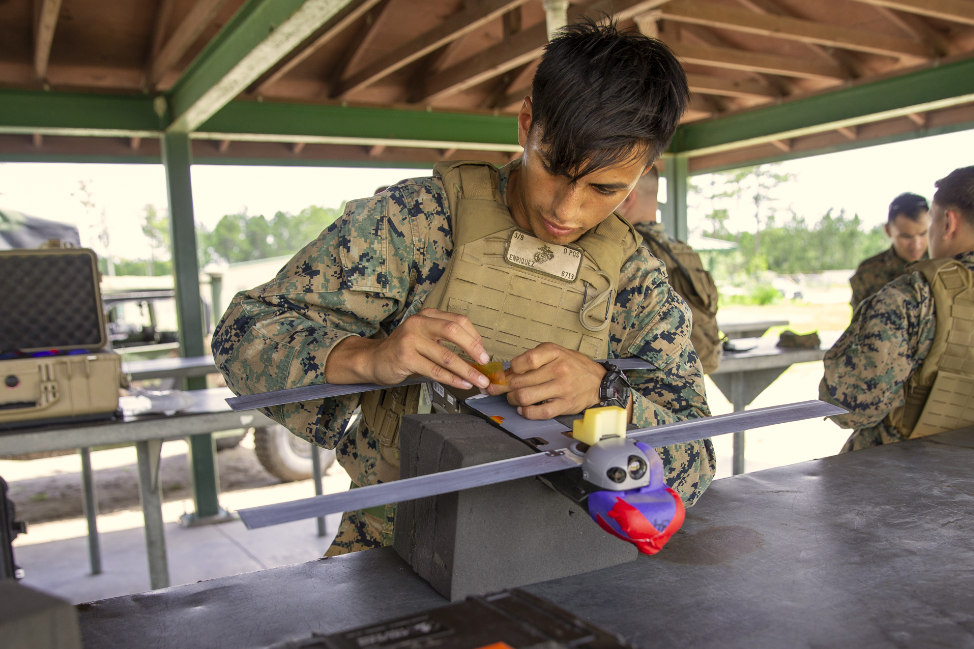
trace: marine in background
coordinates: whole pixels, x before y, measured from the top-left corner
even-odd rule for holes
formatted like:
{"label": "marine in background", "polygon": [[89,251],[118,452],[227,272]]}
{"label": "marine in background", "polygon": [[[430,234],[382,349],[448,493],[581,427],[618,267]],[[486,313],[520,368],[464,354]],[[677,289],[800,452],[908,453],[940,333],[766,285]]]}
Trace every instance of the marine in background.
{"label": "marine in background", "polygon": [[653,167],[638,181],[635,188],[617,209],[618,213],[628,220],[642,236],[644,243],[653,255],[664,263],[667,274],[667,281],[689,306],[692,314],[691,342],[700,360],[705,374],[713,373],[719,366],[721,355],[721,343],[716,317],[718,306],[718,291],[712,276],[703,266],[700,256],[689,245],[670,236],[657,218],[659,177],[657,169]]}
{"label": "marine in background", "polygon": [[969,396],[956,400],[955,395],[969,395],[974,391],[974,209],[974,166],[955,170],[937,182],[930,212],[929,245],[931,259],[914,263],[908,273],[889,282],[855,311],[852,322],[824,359],[824,375],[819,388],[820,398],[849,410],[847,414],[831,418],[841,427],[854,430],[842,449],[842,453],[963,427],[974,424],[974,412]]}
{"label": "marine in background", "polygon": [[887,223],[884,227],[887,235],[891,240],[890,248],[862,262],[850,280],[853,292],[851,304],[854,310],[867,298],[875,294],[889,282],[907,272],[907,267],[910,263],[923,259],[929,259],[928,248],[928,232],[930,224],[929,205],[924,197],[910,193],[903,193],[896,197],[889,206]]}
{"label": "marine in background", "polygon": [[[660,41],[586,21],[565,27],[548,45],[516,122],[523,155],[499,170],[483,161],[439,163],[432,176],[403,180],[375,196],[348,202],[343,216],[295,255],[269,283],[236,295],[212,337],[213,358],[235,394],[249,394],[322,383],[394,385],[413,375],[428,376],[451,390],[503,394],[527,419],[545,419],[601,404],[610,387],[630,409],[632,423],[645,427],[709,415],[701,366],[690,342],[690,310],[667,284],[662,264],[645,250],[631,226],[613,213],[671,140],[690,96],[685,74],[676,58]],[[399,424],[402,416],[420,411],[420,390],[412,386],[268,408],[265,413],[311,443],[333,449],[355,487],[399,480]],[[668,483],[690,506],[714,478],[715,456],[710,439],[660,448]],[[392,544],[396,506],[346,513],[328,556]],[[630,373],[631,387],[620,386],[621,376],[593,359],[641,357],[655,368]],[[469,362],[511,361],[506,385],[493,384]],[[363,424],[346,431],[347,422],[361,403]]]}

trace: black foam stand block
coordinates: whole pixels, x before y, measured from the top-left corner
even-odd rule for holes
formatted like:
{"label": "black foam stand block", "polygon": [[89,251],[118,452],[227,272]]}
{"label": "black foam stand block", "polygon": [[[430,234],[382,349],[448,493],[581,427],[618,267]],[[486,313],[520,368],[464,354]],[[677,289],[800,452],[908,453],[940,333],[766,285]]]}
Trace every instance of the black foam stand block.
{"label": "black foam stand block", "polygon": [[[451,601],[596,570],[636,560],[636,548],[602,531],[582,508],[534,478],[527,478],[398,504],[395,525],[394,548],[434,588]],[[430,414],[405,416],[400,430],[401,478],[405,478],[511,458],[532,453],[527,446],[475,416]]]}

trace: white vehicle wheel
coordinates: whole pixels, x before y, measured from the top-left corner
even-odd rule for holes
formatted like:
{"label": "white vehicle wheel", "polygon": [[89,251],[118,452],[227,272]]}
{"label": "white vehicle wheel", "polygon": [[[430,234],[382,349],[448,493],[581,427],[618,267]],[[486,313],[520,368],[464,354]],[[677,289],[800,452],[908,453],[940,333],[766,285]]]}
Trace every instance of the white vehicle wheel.
{"label": "white vehicle wheel", "polygon": [[280,425],[254,429],[255,450],[258,459],[267,472],[286,482],[308,479],[312,477],[312,464],[311,453],[313,448],[318,449],[323,475],[335,461],[336,457],[335,451],[317,447],[291,433],[288,429]]}

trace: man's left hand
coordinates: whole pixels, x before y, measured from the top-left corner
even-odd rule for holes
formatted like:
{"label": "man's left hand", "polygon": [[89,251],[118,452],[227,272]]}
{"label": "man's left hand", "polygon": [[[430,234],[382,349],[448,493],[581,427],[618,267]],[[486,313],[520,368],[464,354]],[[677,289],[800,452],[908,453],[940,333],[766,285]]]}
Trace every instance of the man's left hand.
{"label": "man's left hand", "polygon": [[570,350],[553,343],[544,343],[531,350],[527,351],[512,359],[507,374],[507,385],[492,384],[486,389],[489,395],[508,394],[508,402],[518,407],[518,413],[528,419],[543,420],[566,414],[576,414],[599,403],[599,388],[606,371],[602,366],[579,352]]}

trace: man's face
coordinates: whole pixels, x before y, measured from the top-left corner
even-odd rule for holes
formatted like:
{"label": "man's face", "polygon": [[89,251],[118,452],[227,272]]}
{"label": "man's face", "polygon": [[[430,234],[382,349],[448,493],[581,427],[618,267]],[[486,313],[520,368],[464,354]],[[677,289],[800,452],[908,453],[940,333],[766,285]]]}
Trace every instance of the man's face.
{"label": "man's face", "polygon": [[886,233],[892,240],[892,244],[897,256],[906,261],[915,261],[922,258],[928,247],[928,238],[931,221],[930,214],[925,211],[920,214],[919,220],[915,221],[904,215],[899,215],[894,218],[893,222],[886,225]]}
{"label": "man's face", "polygon": [[517,180],[515,194],[509,201],[513,216],[518,225],[546,242],[564,245],[575,241],[610,215],[626,197],[647,168],[647,160],[641,155],[636,159],[590,173],[571,185],[567,177],[555,175],[549,171],[544,149],[540,145],[541,136],[539,128],[531,129],[530,100],[527,100],[519,117],[519,141],[524,150],[522,165]]}

